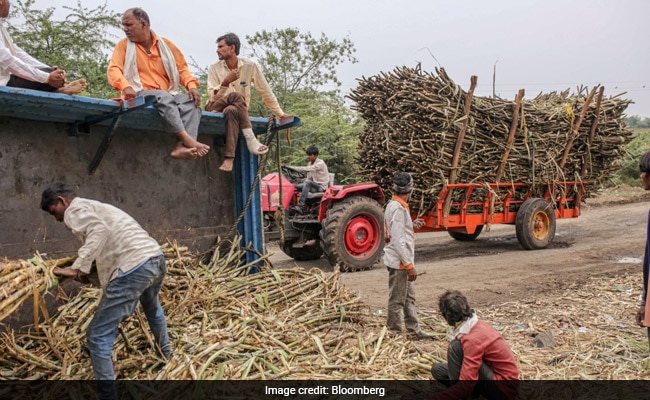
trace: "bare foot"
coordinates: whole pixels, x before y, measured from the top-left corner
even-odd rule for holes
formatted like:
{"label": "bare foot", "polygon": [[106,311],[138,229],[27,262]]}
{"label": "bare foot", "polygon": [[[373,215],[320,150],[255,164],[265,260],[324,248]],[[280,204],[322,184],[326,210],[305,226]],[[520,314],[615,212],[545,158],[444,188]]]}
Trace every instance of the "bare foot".
{"label": "bare foot", "polygon": [[196,149],[198,156],[201,157],[205,156],[210,151],[210,146],[199,142],[187,134],[187,132],[182,132],[178,134],[181,143],[187,148],[192,148]]}
{"label": "bare foot", "polygon": [[219,168],[220,171],[229,172],[231,172],[233,168],[233,164],[234,158],[224,158],[224,160]]}
{"label": "bare foot", "polygon": [[67,84],[61,88],[60,88],[56,91],[59,93],[74,95],[72,94],[77,94],[85,90],[87,84],[85,79],[78,79]]}
{"label": "bare foot", "polygon": [[172,158],[186,160],[195,159],[199,157],[198,153],[196,148],[188,148],[182,145],[174,147],[174,150],[170,154]]}

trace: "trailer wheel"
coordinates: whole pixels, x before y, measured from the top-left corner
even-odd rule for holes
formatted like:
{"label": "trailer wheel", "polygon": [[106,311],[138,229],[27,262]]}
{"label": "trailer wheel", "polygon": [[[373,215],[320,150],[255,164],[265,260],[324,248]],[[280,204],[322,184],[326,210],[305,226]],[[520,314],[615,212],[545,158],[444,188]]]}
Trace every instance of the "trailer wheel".
{"label": "trailer wheel", "polygon": [[525,201],[518,210],[516,218],[516,232],[517,238],[522,247],[527,250],[531,250],[542,249],[548,246],[554,238],[556,227],[556,222],[555,213],[550,203],[542,198],[532,198]]}
{"label": "trailer wheel", "polygon": [[327,216],[322,222],[322,228],[320,232],[321,244],[326,257],[332,266],[338,265],[342,272],[356,271],[370,269],[378,262],[384,247],[384,233],[383,210],[379,203],[370,197],[354,196],[338,202],[327,212]]}
{"label": "trailer wheel", "polygon": [[306,261],[319,259],[323,253],[321,246],[318,239],[315,239],[315,244],[310,245],[301,247],[294,247],[294,241],[285,241],[281,247],[283,252],[295,260],[300,261]]}
{"label": "trailer wheel", "polygon": [[482,231],[483,227],[483,225],[479,225],[475,227],[477,228],[473,234],[462,233],[460,232],[448,231],[449,235],[454,239],[460,241],[473,241],[479,236]]}

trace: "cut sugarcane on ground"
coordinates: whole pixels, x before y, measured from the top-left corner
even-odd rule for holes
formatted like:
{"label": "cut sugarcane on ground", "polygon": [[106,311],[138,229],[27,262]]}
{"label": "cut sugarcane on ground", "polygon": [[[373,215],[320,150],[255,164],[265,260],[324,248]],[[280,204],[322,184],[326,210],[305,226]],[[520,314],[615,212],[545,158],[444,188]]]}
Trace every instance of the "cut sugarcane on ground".
{"label": "cut sugarcane on ground", "polygon": [[[439,259],[425,247],[416,264],[421,272],[416,289],[423,328],[440,340],[412,342],[401,336],[389,336],[384,329],[385,315],[369,289],[386,291],[385,269],[342,274],[295,265],[291,267],[268,257],[274,267],[252,275],[245,274],[249,266],[239,265],[240,248],[236,248],[208,266],[199,265],[197,258],[178,248],[166,252],[170,269],[162,296],[175,351],[173,359],[166,364],[156,358],[145,330],[147,320],[139,313],[123,324],[114,349],[118,378],[157,379],[405,379],[412,380],[429,379],[430,364],[445,358],[445,325],[432,304],[442,288],[458,288],[466,293],[480,317],[493,324],[513,347],[524,379],[649,379],[647,340],[643,330],[632,325],[642,278],[639,265],[608,263],[604,261],[643,246],[644,221],[633,222],[648,215],[643,202],[599,206],[585,211],[585,222],[608,215],[620,221],[634,239],[629,246],[623,246],[620,231],[608,226],[598,228],[607,232],[592,235],[592,243],[581,247],[565,232],[566,247],[540,251],[519,251],[504,232],[490,232],[476,253],[496,243],[500,254]],[[87,288],[61,308],[59,313],[28,333],[2,335],[1,378],[90,379],[92,374],[83,334],[99,295],[98,289]],[[485,268],[497,263],[523,285],[520,291],[511,280],[505,288],[492,284],[483,276],[471,282],[474,268],[467,260],[481,261]],[[564,262],[564,272],[544,264],[527,266],[526,254]],[[554,348],[538,348],[533,343],[535,335],[552,331]],[[437,264],[455,263],[455,276],[445,280],[446,270],[436,268]],[[560,225],[560,233],[569,230],[580,236],[584,227]],[[601,251],[586,251],[599,242]],[[523,274],[530,268],[537,268],[537,274]],[[50,269],[53,261],[44,260],[45,269]],[[433,259],[428,263],[421,261],[422,256]],[[597,227],[589,225],[590,232],[596,232]],[[569,268],[567,260],[573,260],[573,269]],[[584,265],[591,256],[593,264]]]}

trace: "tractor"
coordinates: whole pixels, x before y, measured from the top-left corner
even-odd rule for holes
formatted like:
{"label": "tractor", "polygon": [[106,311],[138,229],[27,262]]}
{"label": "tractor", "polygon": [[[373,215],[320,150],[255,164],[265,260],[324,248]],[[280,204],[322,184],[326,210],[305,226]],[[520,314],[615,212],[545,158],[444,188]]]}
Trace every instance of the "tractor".
{"label": "tractor", "polygon": [[341,272],[351,272],[371,269],[380,259],[384,246],[384,232],[383,211],[384,193],[376,183],[368,182],[345,185],[334,185],[333,174],[330,174],[330,186],[323,193],[309,193],[305,208],[302,213],[290,210],[291,204],[297,204],[300,194],[295,187],[304,177],[301,173],[283,165],[281,171],[268,174],[260,182],[265,241],[279,240],[282,251],[294,259],[299,261],[319,259],[324,254],[332,266],[338,266]]}

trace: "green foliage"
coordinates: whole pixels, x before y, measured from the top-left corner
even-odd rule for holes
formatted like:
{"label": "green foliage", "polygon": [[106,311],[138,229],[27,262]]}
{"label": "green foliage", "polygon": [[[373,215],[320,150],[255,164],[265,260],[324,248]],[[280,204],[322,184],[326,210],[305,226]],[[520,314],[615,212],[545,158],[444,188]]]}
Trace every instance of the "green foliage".
{"label": "green foliage", "polygon": [[[291,130],[292,145],[282,139],[281,152],[282,161],[289,165],[306,165],[305,149],[310,145],[316,145],[320,152],[319,156],[327,163],[330,172],[335,173],[337,183],[350,183],[356,181],[358,177],[354,160],[362,127],[356,118],[356,114],[347,107],[338,89],[341,84],[337,77],[336,67],[345,62],[357,63],[353,55],[356,50],[348,36],[339,42],[329,39],[324,33],[317,39],[309,33],[302,33],[294,28],[269,31],[264,30],[246,38],[252,49],[250,56],[255,57],[285,113],[300,116],[304,126]],[[268,117],[270,113],[264,105],[260,97],[253,91],[250,108],[251,115]],[[324,91],[323,88],[334,85],[335,90]]]}
{"label": "green foliage", "polygon": [[633,140],[628,144],[625,157],[621,161],[621,166],[619,170],[615,175],[614,182],[618,184],[626,184],[632,186],[640,186],[639,173],[639,161],[641,156],[650,150],[650,131],[644,130],[642,131],[637,131]]}
{"label": "green foliage", "polygon": [[282,139],[282,161],[289,165],[306,165],[305,149],[310,145],[315,144],[319,149],[319,157],[327,163],[329,172],[336,174],[336,183],[353,183],[359,179],[358,172],[354,159],[359,142],[359,134],[362,128],[355,115],[344,103],[342,99],[333,92],[323,92],[304,91],[293,93],[290,97],[292,110],[301,118],[304,126],[291,130],[291,145]]}
{"label": "green foliage", "polygon": [[315,39],[310,32],[302,33],[296,28],[288,28],[269,31],[264,30],[246,38],[252,49],[251,56],[257,59],[267,80],[271,83],[277,97],[281,101],[286,94],[298,91],[305,91],[316,90],[328,84],[334,84],[338,88],[341,84],[337,77],[336,70],[337,66],[347,61],[357,63],[357,59],[353,55],[356,50],[351,40],[347,36],[340,42],[331,40],[322,32],[319,39]]}
{"label": "green foliage", "polygon": [[202,100],[201,103],[203,107],[208,101],[210,96],[207,92],[207,85],[208,67],[201,67],[198,63],[192,56],[186,58],[187,63],[193,75],[199,82],[199,86],[197,89],[201,95]]}
{"label": "green foliage", "polygon": [[643,118],[640,117],[635,115],[636,116],[629,116],[624,119],[624,121],[629,127],[634,129],[645,128],[650,128],[650,118],[647,117]]}
{"label": "green foliage", "polygon": [[106,72],[108,64],[108,54],[114,47],[117,36],[109,33],[110,28],[119,28],[121,24],[121,15],[107,9],[106,4],[90,9],[82,6],[81,0],[78,0],[76,8],[62,6],[70,12],[63,20],[55,20],[53,15],[56,10],[52,7],[41,9],[35,7],[35,0],[13,0],[12,5],[12,19],[22,21],[20,25],[9,25],[9,30],[15,43],[33,57],[49,65],[55,65],[67,71],[69,81],[80,78],[85,78],[89,84],[85,95],[98,98],[111,98],[116,96],[115,90],[107,84]]}

